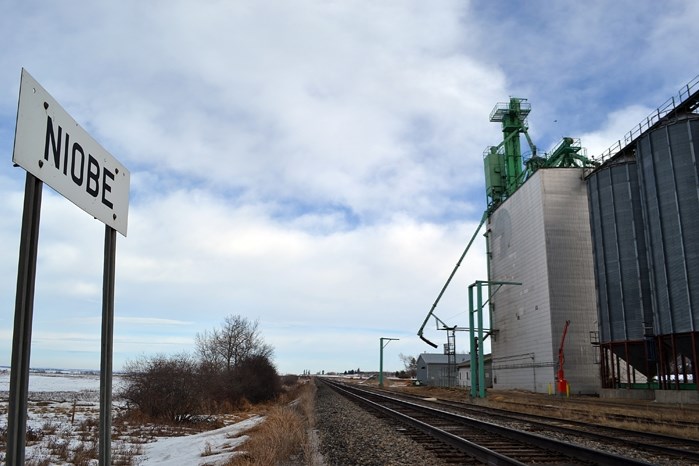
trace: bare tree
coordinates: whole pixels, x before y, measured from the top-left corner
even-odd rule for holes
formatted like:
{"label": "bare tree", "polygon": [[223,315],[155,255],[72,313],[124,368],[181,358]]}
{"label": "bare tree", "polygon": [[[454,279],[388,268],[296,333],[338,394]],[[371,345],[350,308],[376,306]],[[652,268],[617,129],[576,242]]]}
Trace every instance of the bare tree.
{"label": "bare tree", "polygon": [[202,361],[228,371],[238,367],[241,362],[247,358],[255,356],[262,356],[270,360],[273,355],[273,348],[264,342],[260,334],[258,321],[251,321],[244,317],[237,315],[231,315],[226,317],[220,328],[216,328],[209,332],[205,331],[196,335],[195,342],[197,353]]}
{"label": "bare tree", "polygon": [[195,337],[195,346],[197,354],[201,362],[211,367],[220,368],[223,364],[223,359],[220,353],[212,342],[219,340],[219,330],[214,328],[211,332],[204,330],[202,333],[197,333]]}
{"label": "bare tree", "polygon": [[410,355],[405,355],[400,352],[399,357],[405,366],[405,370],[408,375],[412,377],[415,377],[417,373],[417,362],[416,358]]}

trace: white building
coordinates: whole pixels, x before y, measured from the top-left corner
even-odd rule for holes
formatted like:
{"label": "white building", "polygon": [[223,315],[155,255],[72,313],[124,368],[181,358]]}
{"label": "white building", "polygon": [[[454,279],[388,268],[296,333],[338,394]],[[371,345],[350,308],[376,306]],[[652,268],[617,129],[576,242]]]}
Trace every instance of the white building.
{"label": "white building", "polygon": [[[464,388],[470,388],[472,379],[471,374],[471,363],[470,358],[458,365],[457,386]],[[492,388],[492,354],[484,354],[484,366],[485,384],[486,388]]]}

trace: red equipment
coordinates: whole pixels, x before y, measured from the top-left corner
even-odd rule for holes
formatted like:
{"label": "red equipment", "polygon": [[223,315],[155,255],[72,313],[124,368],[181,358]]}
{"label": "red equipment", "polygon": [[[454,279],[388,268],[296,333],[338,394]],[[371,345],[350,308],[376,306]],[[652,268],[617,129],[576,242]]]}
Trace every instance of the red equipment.
{"label": "red equipment", "polygon": [[558,354],[558,360],[557,383],[557,391],[560,395],[567,394],[568,387],[568,383],[565,378],[564,371],[564,344],[570,322],[568,319],[565,324],[562,336]]}

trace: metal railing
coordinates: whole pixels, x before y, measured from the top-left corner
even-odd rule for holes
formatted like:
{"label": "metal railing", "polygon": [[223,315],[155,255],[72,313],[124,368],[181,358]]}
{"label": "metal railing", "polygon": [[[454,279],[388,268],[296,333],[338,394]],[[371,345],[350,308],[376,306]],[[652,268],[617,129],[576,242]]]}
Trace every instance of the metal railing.
{"label": "metal railing", "polygon": [[670,98],[625,135],[622,142],[621,138],[599,156],[594,158],[596,161],[603,162],[615,155],[630,144],[643,133],[659,121],[687,99],[696,89],[699,85],[699,75],[698,75],[681,88],[677,95]]}
{"label": "metal railing", "polygon": [[[512,107],[510,102],[500,102],[495,105],[489,116],[489,122],[497,122],[502,121],[505,115],[514,110]],[[523,121],[527,119],[526,118],[531,111],[531,103],[527,102],[526,103],[526,99],[519,99],[518,104],[518,111]]]}

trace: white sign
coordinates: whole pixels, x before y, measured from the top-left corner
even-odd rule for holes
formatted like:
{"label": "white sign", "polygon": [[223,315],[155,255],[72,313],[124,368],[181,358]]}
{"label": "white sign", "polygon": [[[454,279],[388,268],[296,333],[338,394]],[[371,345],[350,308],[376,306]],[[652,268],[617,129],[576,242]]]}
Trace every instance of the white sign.
{"label": "white sign", "polygon": [[27,71],[22,69],[13,158],[13,162],[32,174],[92,216],[126,236],[127,231],[130,172],[87,133]]}

